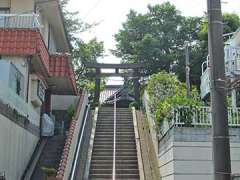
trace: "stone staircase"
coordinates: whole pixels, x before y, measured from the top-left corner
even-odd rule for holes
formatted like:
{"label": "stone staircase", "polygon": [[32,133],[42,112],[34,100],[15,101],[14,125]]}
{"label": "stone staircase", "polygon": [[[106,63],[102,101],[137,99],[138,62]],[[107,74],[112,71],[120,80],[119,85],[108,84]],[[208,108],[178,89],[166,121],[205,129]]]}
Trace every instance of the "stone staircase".
{"label": "stone staircase", "polygon": [[[97,121],[94,141],[89,174],[89,179],[112,179],[113,163],[113,151],[114,129],[114,112],[112,107],[102,107],[99,112]],[[117,108],[116,131],[116,179],[120,179],[124,180],[131,179],[139,179],[139,175],[137,155],[133,122],[132,115],[128,108]]]}
{"label": "stone staircase", "polygon": [[33,180],[43,180],[45,176],[43,171],[42,171],[41,167],[53,168],[57,170],[59,165],[63,149],[65,142],[65,136],[61,135],[57,135],[57,136],[50,137],[47,141],[46,145],[45,146],[38,162],[31,178]]}

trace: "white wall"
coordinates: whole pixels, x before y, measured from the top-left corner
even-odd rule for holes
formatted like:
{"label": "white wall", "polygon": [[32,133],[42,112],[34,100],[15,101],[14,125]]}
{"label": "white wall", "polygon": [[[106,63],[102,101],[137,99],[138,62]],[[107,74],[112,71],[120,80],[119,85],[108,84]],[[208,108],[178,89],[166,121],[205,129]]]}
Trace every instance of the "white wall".
{"label": "white wall", "polygon": [[11,13],[32,13],[34,9],[34,0],[11,0]]}
{"label": "white wall", "polygon": [[[9,62],[15,65],[16,67],[21,73],[24,77],[24,84],[25,82],[24,89],[24,99],[26,99],[27,93],[27,89],[28,73],[29,69],[28,65],[27,58],[23,57],[9,56],[3,56],[1,61],[5,61],[5,62],[9,63]],[[3,72],[8,74],[4,75],[6,76],[9,76],[9,72]],[[0,67],[1,71],[4,67],[1,67],[0,65]]]}
{"label": "white wall", "polygon": [[49,44],[49,48],[48,46],[49,50],[49,53],[52,54],[56,53],[57,49],[56,47],[56,43],[53,31],[51,27],[50,26],[50,31]]}
{"label": "white wall", "polygon": [[173,142],[173,138],[172,134],[167,134],[164,139],[160,142],[159,149],[158,160],[160,175],[162,179],[163,180],[174,180],[174,155]]}
{"label": "white wall", "polygon": [[1,0],[0,3],[0,7],[5,8],[7,7],[8,9],[10,6],[10,0]]}
{"label": "white wall", "polygon": [[38,139],[38,138],[21,127],[17,125],[10,120],[0,114],[0,143],[1,141],[0,150],[0,172],[5,172],[7,180],[20,180],[21,176],[25,169],[29,161],[37,143]]}
{"label": "white wall", "polygon": [[67,110],[70,105],[72,105],[76,106],[79,99],[79,96],[63,95],[52,95],[51,98],[51,109],[54,110]]}
{"label": "white wall", "polygon": [[[31,80],[29,76],[29,91],[28,96],[29,96],[28,100],[30,101],[26,102],[26,98],[28,89],[27,90],[28,74],[29,69],[28,66],[27,59],[23,57],[11,57],[3,56],[1,60],[0,61],[0,87],[1,85],[0,94],[0,99],[14,108],[20,113],[25,116],[29,115],[29,120],[34,124],[38,126],[39,126],[40,122],[40,107],[36,108],[32,105],[31,100]],[[24,97],[19,96],[13,91],[9,88],[9,83],[10,63],[13,63],[19,71],[23,74],[24,78]]]}
{"label": "white wall", "polygon": [[[159,148],[159,159],[160,171],[162,180],[213,180],[213,170],[212,151],[211,132],[211,128],[175,128],[169,131],[167,135],[160,141]],[[240,129],[230,129],[231,145],[231,154],[232,174],[240,174]]]}

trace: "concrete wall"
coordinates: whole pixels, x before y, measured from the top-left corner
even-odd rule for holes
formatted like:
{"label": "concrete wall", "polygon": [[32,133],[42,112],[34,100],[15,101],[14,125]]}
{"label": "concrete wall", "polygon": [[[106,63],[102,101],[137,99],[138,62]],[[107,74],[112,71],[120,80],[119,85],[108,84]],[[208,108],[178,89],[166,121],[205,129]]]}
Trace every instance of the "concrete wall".
{"label": "concrete wall", "polygon": [[[149,100],[149,96],[147,92],[148,91],[144,91],[144,94],[142,98],[143,104],[143,105],[145,109],[146,114],[149,127],[150,133],[151,133],[151,137],[153,142],[155,152],[157,153],[158,151],[158,135],[157,135],[158,133],[156,129],[156,125],[154,120],[154,116],[151,112],[150,109]],[[156,155],[157,157],[157,154]]]}
{"label": "concrete wall", "polygon": [[[212,180],[213,178],[212,146],[211,137],[211,128],[189,128],[175,127],[168,132],[161,140],[159,144],[159,161],[160,167],[159,167],[162,178],[162,180]],[[240,132],[238,128],[230,128],[231,144],[231,150],[232,170],[232,174],[240,174]]]}
{"label": "concrete wall", "polygon": [[79,114],[78,115],[76,124],[74,132],[71,143],[70,150],[68,156],[68,158],[66,166],[64,173],[64,180],[68,180],[70,177],[72,166],[74,162],[74,156],[76,152],[78,143],[78,137],[81,132],[80,131],[82,127],[84,119],[84,118],[86,107],[88,103],[88,95],[89,94],[85,93],[83,99],[80,111],[75,113]]}
{"label": "concrete wall", "polygon": [[[23,57],[15,57],[3,56],[1,60],[0,61],[0,83],[1,87],[0,92],[0,99],[14,108],[20,113],[26,116],[29,115],[29,120],[34,124],[38,126],[39,126],[40,122],[40,107],[34,107],[32,103],[31,102],[31,96],[32,88],[31,79],[30,75],[28,78],[28,73],[29,69],[27,61],[27,59]],[[21,97],[17,95],[14,91],[9,88],[9,81],[10,67],[10,63],[14,64],[17,69],[23,74],[24,78],[24,97]],[[29,90],[27,87],[27,83],[29,80]],[[27,95],[29,96],[28,100],[29,100],[27,103]],[[34,90],[37,91],[37,89]]]}
{"label": "concrete wall", "polygon": [[11,13],[32,13],[34,9],[34,0],[11,0]]}
{"label": "concrete wall", "polygon": [[0,7],[5,8],[9,8],[10,6],[10,0],[1,0],[0,3]]}
{"label": "concrete wall", "polygon": [[[27,93],[27,89],[28,73],[29,69],[27,61],[27,58],[23,57],[9,56],[4,56],[3,56],[1,61],[0,59],[0,71],[4,71],[0,73],[2,74],[0,75],[4,75],[2,76],[6,78],[3,78],[4,79],[8,79],[10,71],[7,72],[5,68],[6,67],[1,65],[4,63],[11,63],[15,65],[15,66],[21,73],[24,77],[24,99],[26,99]],[[1,80],[2,78],[0,78]],[[8,85],[7,83],[6,85]]]}
{"label": "concrete wall", "polygon": [[7,180],[20,180],[21,176],[25,169],[29,161],[37,143],[38,139],[38,137],[32,134],[5,117],[0,114],[0,143],[1,141],[0,150],[0,172],[5,172]]}

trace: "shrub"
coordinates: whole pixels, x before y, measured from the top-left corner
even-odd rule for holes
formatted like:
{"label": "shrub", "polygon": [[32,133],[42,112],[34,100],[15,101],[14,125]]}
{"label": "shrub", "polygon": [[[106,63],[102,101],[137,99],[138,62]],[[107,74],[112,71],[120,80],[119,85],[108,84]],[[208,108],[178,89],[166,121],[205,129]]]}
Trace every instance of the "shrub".
{"label": "shrub", "polygon": [[48,177],[56,176],[57,174],[57,170],[53,168],[47,167],[43,167],[45,166],[41,167],[41,169],[46,175]]}
{"label": "shrub", "polygon": [[67,113],[70,120],[72,119],[75,113],[75,109],[74,105],[70,105],[67,110]]}
{"label": "shrub", "polygon": [[[175,108],[179,108],[182,106],[187,106],[191,108],[189,109],[195,109],[201,105],[203,104],[200,100],[199,95],[197,89],[193,86],[191,93],[191,98],[187,98],[186,95],[186,89],[185,84],[180,82],[175,75],[169,74],[165,72],[160,72],[160,73],[152,75],[148,83],[147,90],[149,95],[150,101],[150,108],[153,114],[155,115],[157,123],[160,124],[165,120],[171,121],[172,117],[172,109]],[[186,111],[182,108],[178,110],[182,112],[181,114],[182,114],[190,118],[186,118],[186,121],[189,121],[191,118],[191,110],[189,111],[184,112],[182,111]],[[185,122],[188,123],[190,122]]]}

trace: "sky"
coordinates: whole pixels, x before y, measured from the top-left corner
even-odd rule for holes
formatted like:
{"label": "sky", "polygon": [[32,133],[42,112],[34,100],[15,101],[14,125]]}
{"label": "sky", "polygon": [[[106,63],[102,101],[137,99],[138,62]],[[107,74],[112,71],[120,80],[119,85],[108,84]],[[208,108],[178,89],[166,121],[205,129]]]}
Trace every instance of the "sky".
{"label": "sky", "polygon": [[[101,23],[89,32],[82,33],[80,36],[82,39],[87,41],[95,37],[99,40],[103,41],[105,46],[106,54],[104,58],[98,60],[99,62],[110,63],[119,63],[121,60],[111,55],[109,49],[115,49],[115,43],[114,36],[122,26],[122,23],[126,21],[126,16],[131,8],[139,12],[143,13],[147,11],[147,5],[161,4],[167,0],[70,0],[69,6],[69,10],[78,11],[79,13],[79,17],[86,22],[90,23]],[[181,11],[183,15],[188,16],[202,16],[206,10],[206,4],[207,0],[168,0],[172,3]],[[240,14],[240,0],[222,0],[222,8],[223,12],[234,12]]]}

